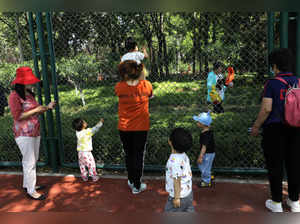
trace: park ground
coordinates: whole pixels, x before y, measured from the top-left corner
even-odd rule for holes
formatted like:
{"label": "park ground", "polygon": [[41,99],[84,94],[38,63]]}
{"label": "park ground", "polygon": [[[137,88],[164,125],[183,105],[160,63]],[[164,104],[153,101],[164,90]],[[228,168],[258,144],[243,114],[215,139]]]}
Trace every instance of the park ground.
{"label": "park ground", "polygon": [[[48,211],[55,212],[97,212],[111,214],[117,214],[131,212],[162,213],[167,199],[168,195],[165,191],[164,181],[163,177],[154,177],[146,176],[145,181],[148,186],[147,190],[137,195],[133,195],[128,189],[126,176],[114,175],[103,175],[101,179],[97,182],[84,182],[76,175],[62,175],[42,174],[38,176],[38,185],[46,185],[47,188],[41,192],[47,193],[47,199],[43,201],[34,201],[27,198],[21,186],[22,180],[22,175],[18,172],[2,172],[0,175],[0,211],[5,212],[44,212]],[[197,212],[243,213],[247,214],[267,212],[264,206],[264,202],[268,197],[269,193],[267,181],[263,180],[251,181],[221,178],[216,178],[213,188],[205,188],[199,189],[196,184],[198,180],[196,177],[193,182],[194,201],[193,202]],[[284,198],[288,192],[284,190]]]}

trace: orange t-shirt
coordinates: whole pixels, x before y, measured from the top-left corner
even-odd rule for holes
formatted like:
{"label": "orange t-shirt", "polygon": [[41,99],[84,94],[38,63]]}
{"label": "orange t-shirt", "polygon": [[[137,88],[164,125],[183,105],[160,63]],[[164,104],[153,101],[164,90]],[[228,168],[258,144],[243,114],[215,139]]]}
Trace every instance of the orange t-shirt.
{"label": "orange t-shirt", "polygon": [[124,81],[118,82],[115,87],[115,92],[119,99],[118,112],[119,116],[118,129],[122,131],[147,131],[150,129],[149,112],[149,99],[152,95],[152,86],[150,82],[146,80],[140,80],[136,86],[130,86]]}

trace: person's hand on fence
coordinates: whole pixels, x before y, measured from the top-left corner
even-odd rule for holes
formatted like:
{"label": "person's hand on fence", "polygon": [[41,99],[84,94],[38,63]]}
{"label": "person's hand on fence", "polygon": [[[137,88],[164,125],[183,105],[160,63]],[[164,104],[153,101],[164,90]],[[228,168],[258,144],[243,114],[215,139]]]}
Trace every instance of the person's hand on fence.
{"label": "person's hand on fence", "polygon": [[149,57],[145,46],[143,46],[142,49],[144,56],[144,58],[148,58]]}
{"label": "person's hand on fence", "polygon": [[50,102],[47,107],[49,108],[47,109],[52,109],[56,106],[56,102],[54,101],[55,102]]}
{"label": "person's hand on fence", "polygon": [[173,204],[174,208],[179,208],[180,206],[180,198],[174,198],[173,200]]}
{"label": "person's hand on fence", "polygon": [[259,134],[259,128],[255,126],[253,126],[251,130],[251,136],[258,136]]}
{"label": "person's hand on fence", "polygon": [[34,109],[35,111],[35,113],[39,114],[43,113],[48,110],[48,107],[46,106],[39,106]]}
{"label": "person's hand on fence", "polygon": [[197,163],[200,164],[203,162],[203,155],[200,155],[198,158]]}

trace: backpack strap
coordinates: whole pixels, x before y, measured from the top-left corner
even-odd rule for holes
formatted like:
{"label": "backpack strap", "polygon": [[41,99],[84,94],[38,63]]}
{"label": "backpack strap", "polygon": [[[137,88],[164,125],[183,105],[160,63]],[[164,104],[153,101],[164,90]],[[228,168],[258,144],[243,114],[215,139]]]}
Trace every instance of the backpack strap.
{"label": "backpack strap", "polygon": [[[280,77],[275,77],[274,79],[278,80],[288,86],[288,88],[291,88],[290,84],[284,79]],[[299,84],[297,85],[300,85],[300,78],[298,82]]]}

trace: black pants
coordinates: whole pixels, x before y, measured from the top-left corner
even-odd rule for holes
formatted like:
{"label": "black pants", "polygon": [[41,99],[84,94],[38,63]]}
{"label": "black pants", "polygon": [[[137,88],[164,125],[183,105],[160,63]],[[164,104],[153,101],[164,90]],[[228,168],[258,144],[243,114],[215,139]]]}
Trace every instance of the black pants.
{"label": "black pants", "polygon": [[128,181],[129,179],[130,183],[133,183],[136,188],[139,189],[141,184],[141,178],[143,173],[144,159],[144,154],[146,146],[147,136],[148,131],[120,131],[119,130],[121,142],[122,141],[125,154],[126,166],[128,174]]}
{"label": "black pants", "polygon": [[290,127],[286,125],[280,124],[271,124],[264,128],[263,133],[262,145],[266,162],[266,167],[268,171],[268,175],[272,200],[276,202],[282,202],[282,192],[283,170],[284,164],[287,172],[288,190],[289,198],[293,201],[297,201],[299,198],[300,176],[299,174],[300,168],[300,147],[299,143],[300,137],[300,128],[296,128]]}
{"label": "black pants", "polygon": [[218,104],[213,104],[213,112],[219,114],[220,113],[224,113],[224,108],[222,106],[222,102]]}
{"label": "black pants", "polygon": [[209,102],[207,102],[208,105],[212,105],[213,107],[213,113],[218,113],[216,114],[223,113],[224,113],[224,109],[222,105],[222,102],[218,104],[214,104]]}

